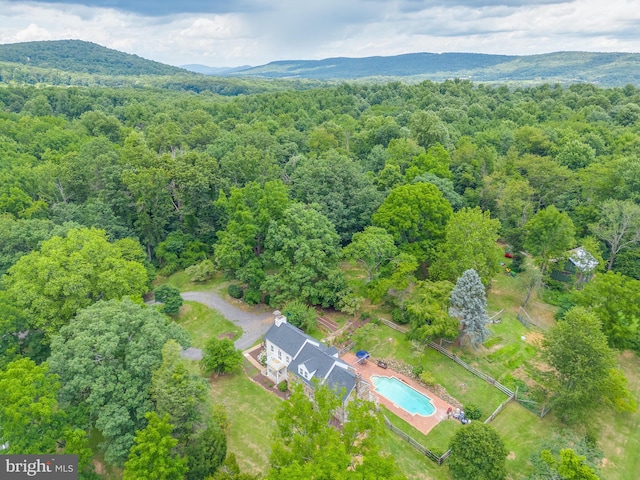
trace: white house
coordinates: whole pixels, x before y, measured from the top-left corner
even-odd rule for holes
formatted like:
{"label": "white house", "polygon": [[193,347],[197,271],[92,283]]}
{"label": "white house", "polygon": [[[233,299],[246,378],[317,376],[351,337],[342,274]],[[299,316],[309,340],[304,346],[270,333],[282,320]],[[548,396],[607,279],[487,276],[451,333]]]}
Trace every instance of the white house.
{"label": "white house", "polygon": [[342,407],[335,415],[341,421],[345,421],[344,407],[354,398],[370,399],[369,384],[360,377],[350,365],[338,358],[338,350],[334,347],[329,347],[317,340],[307,335],[296,327],[288,323],[285,316],[278,311],[274,311],[274,323],[267,332],[264,337],[266,353],[266,376],[274,380],[276,384],[284,380],[302,383],[308,396],[312,397],[316,382],[320,384],[326,384],[337,393],[341,393]]}

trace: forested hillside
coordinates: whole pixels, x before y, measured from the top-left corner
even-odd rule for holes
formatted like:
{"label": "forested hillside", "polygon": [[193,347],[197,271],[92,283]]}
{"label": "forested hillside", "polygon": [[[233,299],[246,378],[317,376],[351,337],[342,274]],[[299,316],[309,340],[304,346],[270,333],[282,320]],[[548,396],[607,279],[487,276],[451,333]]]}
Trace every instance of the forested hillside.
{"label": "forested hillside", "polygon": [[[387,305],[396,320],[409,324],[411,339],[452,338],[459,333],[446,305],[456,280],[472,268],[481,290],[501,271],[499,241],[514,255],[514,270],[530,270],[522,287],[546,284],[547,299],[578,324],[583,316],[602,338],[604,388],[587,392],[599,401],[582,410],[567,400],[565,412],[585,423],[599,406],[631,410],[624,382],[616,372],[610,347],[640,351],[640,89],[633,86],[606,89],[587,84],[511,88],[451,80],[439,83],[361,85],[349,84],[252,93],[250,81],[244,96],[227,96],[154,88],[2,86],[0,94],[0,405],[10,401],[21,407],[19,415],[0,406],[1,437],[14,451],[79,452],[88,479],[92,450],[113,467],[125,467],[125,478],[136,478],[137,459],[159,435],[170,437],[159,454],[179,479],[188,468],[210,475],[226,454],[224,415],[204,405],[208,394],[201,378],[181,362],[179,350],[190,343],[185,332],[155,309],[140,306],[155,277],[191,267],[189,275],[217,271],[236,284],[248,305],[263,302],[276,309],[293,301],[355,314],[364,302]],[[579,292],[559,280],[569,251],[581,245],[599,262],[596,279]],[[362,288],[355,288],[342,267],[348,258],[362,267]],[[30,378],[20,391],[15,378]]]}
{"label": "forested hillside", "polygon": [[119,76],[142,75],[165,75],[186,74],[185,70],[104,47],[94,43],[77,40],[59,40],[55,41],[39,41],[0,45],[0,62],[16,63],[34,67],[45,68],[81,73]]}
{"label": "forested hillside", "polygon": [[466,53],[416,53],[385,57],[345,58],[331,58],[319,60],[285,60],[227,73],[236,76],[250,76],[272,78],[343,79],[391,80],[395,79],[414,82],[426,80],[439,81],[456,78],[463,78],[481,82],[539,84],[545,82],[567,84],[582,82],[596,83],[606,86],[623,86],[629,83],[636,85],[640,84],[639,66],[640,54],[626,53],[562,52],[524,56],[493,55]]}

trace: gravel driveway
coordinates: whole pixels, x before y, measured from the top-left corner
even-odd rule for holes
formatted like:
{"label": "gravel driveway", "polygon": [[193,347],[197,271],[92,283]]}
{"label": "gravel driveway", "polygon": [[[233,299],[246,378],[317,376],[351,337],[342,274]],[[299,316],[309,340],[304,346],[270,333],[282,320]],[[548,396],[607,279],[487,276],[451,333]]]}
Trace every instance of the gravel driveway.
{"label": "gravel driveway", "polygon": [[242,328],[243,333],[235,342],[235,348],[243,351],[255,344],[269,328],[273,322],[273,318],[269,310],[266,309],[261,312],[248,312],[240,309],[229,303],[218,294],[214,292],[206,292],[186,292],[181,294],[184,300],[195,301],[203,304],[217,311],[234,324]]}

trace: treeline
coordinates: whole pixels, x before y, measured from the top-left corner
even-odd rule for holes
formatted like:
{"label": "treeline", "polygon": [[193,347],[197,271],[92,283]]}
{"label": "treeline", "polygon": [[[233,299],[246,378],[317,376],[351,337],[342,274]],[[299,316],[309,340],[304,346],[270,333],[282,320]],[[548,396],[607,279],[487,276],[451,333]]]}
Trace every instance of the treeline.
{"label": "treeline", "polygon": [[[107,462],[123,466],[136,432],[145,425],[164,431],[188,414],[194,428],[173,437],[182,453],[197,446],[196,438],[223,430],[225,422],[190,405],[161,404],[151,376],[170,383],[170,369],[185,369],[164,346],[171,339],[184,346],[189,341],[164,317],[136,305],[158,271],[165,276],[188,266],[194,278],[203,279],[214,269],[239,282],[248,303],[265,302],[278,307],[291,300],[356,312],[366,297],[393,305],[397,321],[410,322],[414,338],[456,336],[457,326],[448,315],[447,302],[456,279],[472,268],[486,286],[497,273],[502,252],[495,244],[499,238],[509,246],[522,270],[524,249],[540,259],[540,274],[565,311],[576,304],[598,314],[610,346],[639,349],[638,319],[640,264],[640,91],[633,86],[606,90],[591,85],[551,86],[512,89],[451,80],[440,84],[345,85],[297,91],[282,91],[232,97],[149,89],[7,87],[0,89],[0,257],[3,366],[14,376],[33,374],[47,392],[60,380],[58,400],[69,414],[68,427],[45,439],[49,449],[76,430],[101,432]],[[574,293],[548,275],[562,265],[568,249],[583,245],[609,273],[600,275],[582,291]],[[354,288],[339,265],[345,258],[361,264],[367,276],[364,288]],[[125,400],[104,387],[115,374],[123,390],[141,393]],[[127,358],[132,358],[148,349],[145,367],[128,373]],[[76,362],[71,359],[102,346],[111,349]],[[144,321],[155,327],[152,333],[136,340]],[[16,439],[29,422],[11,426]],[[195,379],[174,388],[198,389]],[[107,358],[114,371],[95,366]]]}

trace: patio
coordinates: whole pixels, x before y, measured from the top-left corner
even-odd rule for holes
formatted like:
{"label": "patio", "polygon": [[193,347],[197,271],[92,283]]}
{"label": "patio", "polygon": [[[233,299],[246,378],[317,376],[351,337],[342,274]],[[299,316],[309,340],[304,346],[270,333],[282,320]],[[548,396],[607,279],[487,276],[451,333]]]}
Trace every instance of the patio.
{"label": "patio", "polygon": [[[441,399],[423,387],[416,381],[394,370],[381,368],[371,361],[367,361],[363,363],[358,363],[358,360],[353,352],[346,352],[341,358],[355,369],[371,386],[371,391],[375,396],[379,403],[383,405],[396,415],[423,433],[426,434],[438,424],[442,420],[447,418],[447,410],[454,407],[447,402]],[[374,375],[388,377],[395,377],[424,395],[430,399],[435,408],[435,413],[429,416],[413,415],[399,407],[376,391],[370,378]]]}

